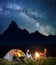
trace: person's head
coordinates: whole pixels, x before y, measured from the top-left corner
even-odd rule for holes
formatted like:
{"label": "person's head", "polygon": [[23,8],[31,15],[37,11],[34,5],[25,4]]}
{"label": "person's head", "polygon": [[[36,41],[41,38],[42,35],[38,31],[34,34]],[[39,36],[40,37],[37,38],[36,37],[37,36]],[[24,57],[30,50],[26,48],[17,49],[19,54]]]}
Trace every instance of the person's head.
{"label": "person's head", "polygon": [[27,51],[28,52],[30,52],[28,48]]}
{"label": "person's head", "polygon": [[47,52],[47,50],[48,49],[44,48],[44,52]]}

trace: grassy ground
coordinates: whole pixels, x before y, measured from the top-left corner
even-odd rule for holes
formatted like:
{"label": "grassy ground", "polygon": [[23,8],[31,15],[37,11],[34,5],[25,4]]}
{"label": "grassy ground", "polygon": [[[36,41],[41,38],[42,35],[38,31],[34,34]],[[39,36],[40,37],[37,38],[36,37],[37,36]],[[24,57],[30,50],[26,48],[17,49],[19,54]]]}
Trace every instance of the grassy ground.
{"label": "grassy ground", "polygon": [[14,62],[16,61],[10,62],[6,60],[0,59],[0,65],[56,65],[56,58],[51,57],[49,58],[40,58],[33,61],[29,59],[25,59],[25,62],[20,62],[22,61],[18,62]]}

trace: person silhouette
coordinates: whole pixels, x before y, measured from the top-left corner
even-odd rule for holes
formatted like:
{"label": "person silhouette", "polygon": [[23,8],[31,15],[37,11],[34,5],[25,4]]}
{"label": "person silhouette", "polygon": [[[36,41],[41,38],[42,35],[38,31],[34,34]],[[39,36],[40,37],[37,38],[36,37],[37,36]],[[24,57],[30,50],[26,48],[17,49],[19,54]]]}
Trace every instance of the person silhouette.
{"label": "person silhouette", "polygon": [[33,59],[32,57],[29,49],[27,49],[26,56],[26,58],[34,60]]}
{"label": "person silhouette", "polygon": [[45,58],[47,54],[47,49],[45,47],[44,49],[44,54]]}

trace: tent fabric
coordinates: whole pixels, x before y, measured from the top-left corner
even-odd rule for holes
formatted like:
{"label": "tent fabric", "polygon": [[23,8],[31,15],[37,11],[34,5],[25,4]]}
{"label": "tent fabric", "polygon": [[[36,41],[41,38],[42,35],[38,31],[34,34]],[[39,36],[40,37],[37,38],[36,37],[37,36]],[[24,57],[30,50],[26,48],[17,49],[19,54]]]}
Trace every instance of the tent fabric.
{"label": "tent fabric", "polygon": [[13,59],[13,55],[12,54],[8,52],[3,58],[4,59],[9,60],[7,61],[12,61]]}
{"label": "tent fabric", "polygon": [[2,58],[8,60],[9,61],[13,61],[15,58],[16,56],[16,59],[20,60],[20,57],[26,57],[25,53],[19,49],[13,49],[11,50]]}

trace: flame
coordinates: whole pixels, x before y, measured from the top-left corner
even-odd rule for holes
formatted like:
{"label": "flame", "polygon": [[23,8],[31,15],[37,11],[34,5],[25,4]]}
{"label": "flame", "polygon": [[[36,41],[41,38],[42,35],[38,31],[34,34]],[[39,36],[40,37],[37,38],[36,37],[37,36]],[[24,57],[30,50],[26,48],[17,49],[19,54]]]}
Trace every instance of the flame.
{"label": "flame", "polygon": [[37,52],[35,52],[35,58],[39,58],[40,56],[41,55]]}

